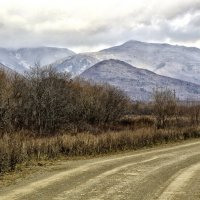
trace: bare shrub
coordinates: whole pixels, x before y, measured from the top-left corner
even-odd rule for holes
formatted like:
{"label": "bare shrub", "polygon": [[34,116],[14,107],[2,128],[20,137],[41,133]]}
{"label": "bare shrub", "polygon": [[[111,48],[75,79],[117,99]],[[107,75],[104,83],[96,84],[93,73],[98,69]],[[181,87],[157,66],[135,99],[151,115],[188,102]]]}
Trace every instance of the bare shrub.
{"label": "bare shrub", "polygon": [[189,116],[190,116],[191,125],[199,125],[200,121],[200,105],[198,104],[196,105],[192,105],[190,108]]}
{"label": "bare shrub", "polygon": [[105,127],[115,123],[128,109],[129,98],[120,91],[108,85],[94,85],[87,82],[76,79],[72,80],[69,74],[58,73],[55,69],[50,66],[49,67],[43,68],[35,67],[24,77],[16,76],[9,80],[5,73],[0,74],[1,75],[0,96],[0,124],[4,132],[9,126],[11,131],[19,131],[25,129],[44,134],[54,133],[65,130],[72,130],[76,132],[94,129],[94,127]]}
{"label": "bare shrub", "polygon": [[172,117],[176,115],[177,102],[175,92],[168,89],[164,89],[159,90],[155,90],[153,95],[154,101],[154,114],[156,118],[156,124],[157,128],[165,128],[167,125],[167,120]]}

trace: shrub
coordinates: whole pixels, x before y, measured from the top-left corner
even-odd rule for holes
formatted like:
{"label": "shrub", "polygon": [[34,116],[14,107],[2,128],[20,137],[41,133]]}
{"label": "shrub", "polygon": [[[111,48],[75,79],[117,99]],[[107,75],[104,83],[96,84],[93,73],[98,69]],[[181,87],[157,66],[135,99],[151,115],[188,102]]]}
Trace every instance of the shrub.
{"label": "shrub", "polygon": [[94,85],[87,82],[76,79],[71,79],[69,74],[58,73],[54,68],[50,67],[41,69],[37,67],[28,72],[25,77],[17,76],[10,78],[3,72],[0,89],[0,124],[3,131],[19,131],[24,129],[29,130],[43,134],[55,133],[64,130],[83,131],[92,126],[102,127],[106,127],[116,122],[128,109],[129,98],[117,89],[107,85]]}

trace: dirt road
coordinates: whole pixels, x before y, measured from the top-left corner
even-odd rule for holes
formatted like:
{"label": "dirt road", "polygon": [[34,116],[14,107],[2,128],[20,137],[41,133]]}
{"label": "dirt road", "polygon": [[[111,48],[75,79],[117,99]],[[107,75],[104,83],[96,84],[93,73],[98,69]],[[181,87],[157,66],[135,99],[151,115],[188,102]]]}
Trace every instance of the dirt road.
{"label": "dirt road", "polygon": [[151,149],[132,152],[110,156],[93,159],[64,162],[60,165],[48,170],[44,173],[34,175],[31,179],[26,179],[8,187],[0,189],[0,200],[73,200],[121,200],[152,200],[156,199],[161,200],[169,200],[173,199],[188,200],[200,200],[200,140],[194,140],[189,142],[163,147],[159,147]]}

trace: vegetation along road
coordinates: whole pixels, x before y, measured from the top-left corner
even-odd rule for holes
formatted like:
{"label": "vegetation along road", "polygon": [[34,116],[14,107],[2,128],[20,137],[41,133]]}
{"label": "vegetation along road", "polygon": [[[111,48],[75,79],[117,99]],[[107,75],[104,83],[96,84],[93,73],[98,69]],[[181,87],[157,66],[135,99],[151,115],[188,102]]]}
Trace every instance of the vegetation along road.
{"label": "vegetation along road", "polygon": [[26,179],[8,187],[0,189],[0,200],[12,200],[16,199],[23,200],[63,200],[68,199],[73,200],[77,199],[104,200],[116,200],[120,199],[131,200],[149,200],[153,199],[164,200],[172,199],[189,200],[195,200],[200,199],[200,140],[192,140],[192,141],[161,147],[132,152],[92,159],[71,161],[62,162],[61,164],[48,170],[44,173],[39,173],[31,177],[33,178]]}

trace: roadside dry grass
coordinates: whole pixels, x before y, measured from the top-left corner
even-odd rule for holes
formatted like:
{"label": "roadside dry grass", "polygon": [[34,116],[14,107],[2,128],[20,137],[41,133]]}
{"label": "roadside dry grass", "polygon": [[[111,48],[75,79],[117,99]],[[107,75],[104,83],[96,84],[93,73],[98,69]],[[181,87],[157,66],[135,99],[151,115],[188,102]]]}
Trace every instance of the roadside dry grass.
{"label": "roadside dry grass", "polygon": [[129,150],[134,150],[139,149],[145,147],[150,147],[155,145],[184,140],[191,138],[195,138],[200,137],[200,128],[196,127],[197,128],[180,128],[168,129],[164,130],[162,129],[158,130],[153,128],[144,128],[133,131],[131,130],[126,130],[118,132],[106,132],[101,134],[95,135],[88,133],[81,133],[74,135],[66,134],[48,137],[38,137],[32,136],[23,132],[12,134],[4,134],[0,139],[0,170],[1,174],[16,170],[20,171],[20,167],[24,168],[32,164],[36,163],[36,165],[41,166],[43,161],[48,161],[61,158],[62,156],[69,158],[80,156],[93,156],[115,152]]}

